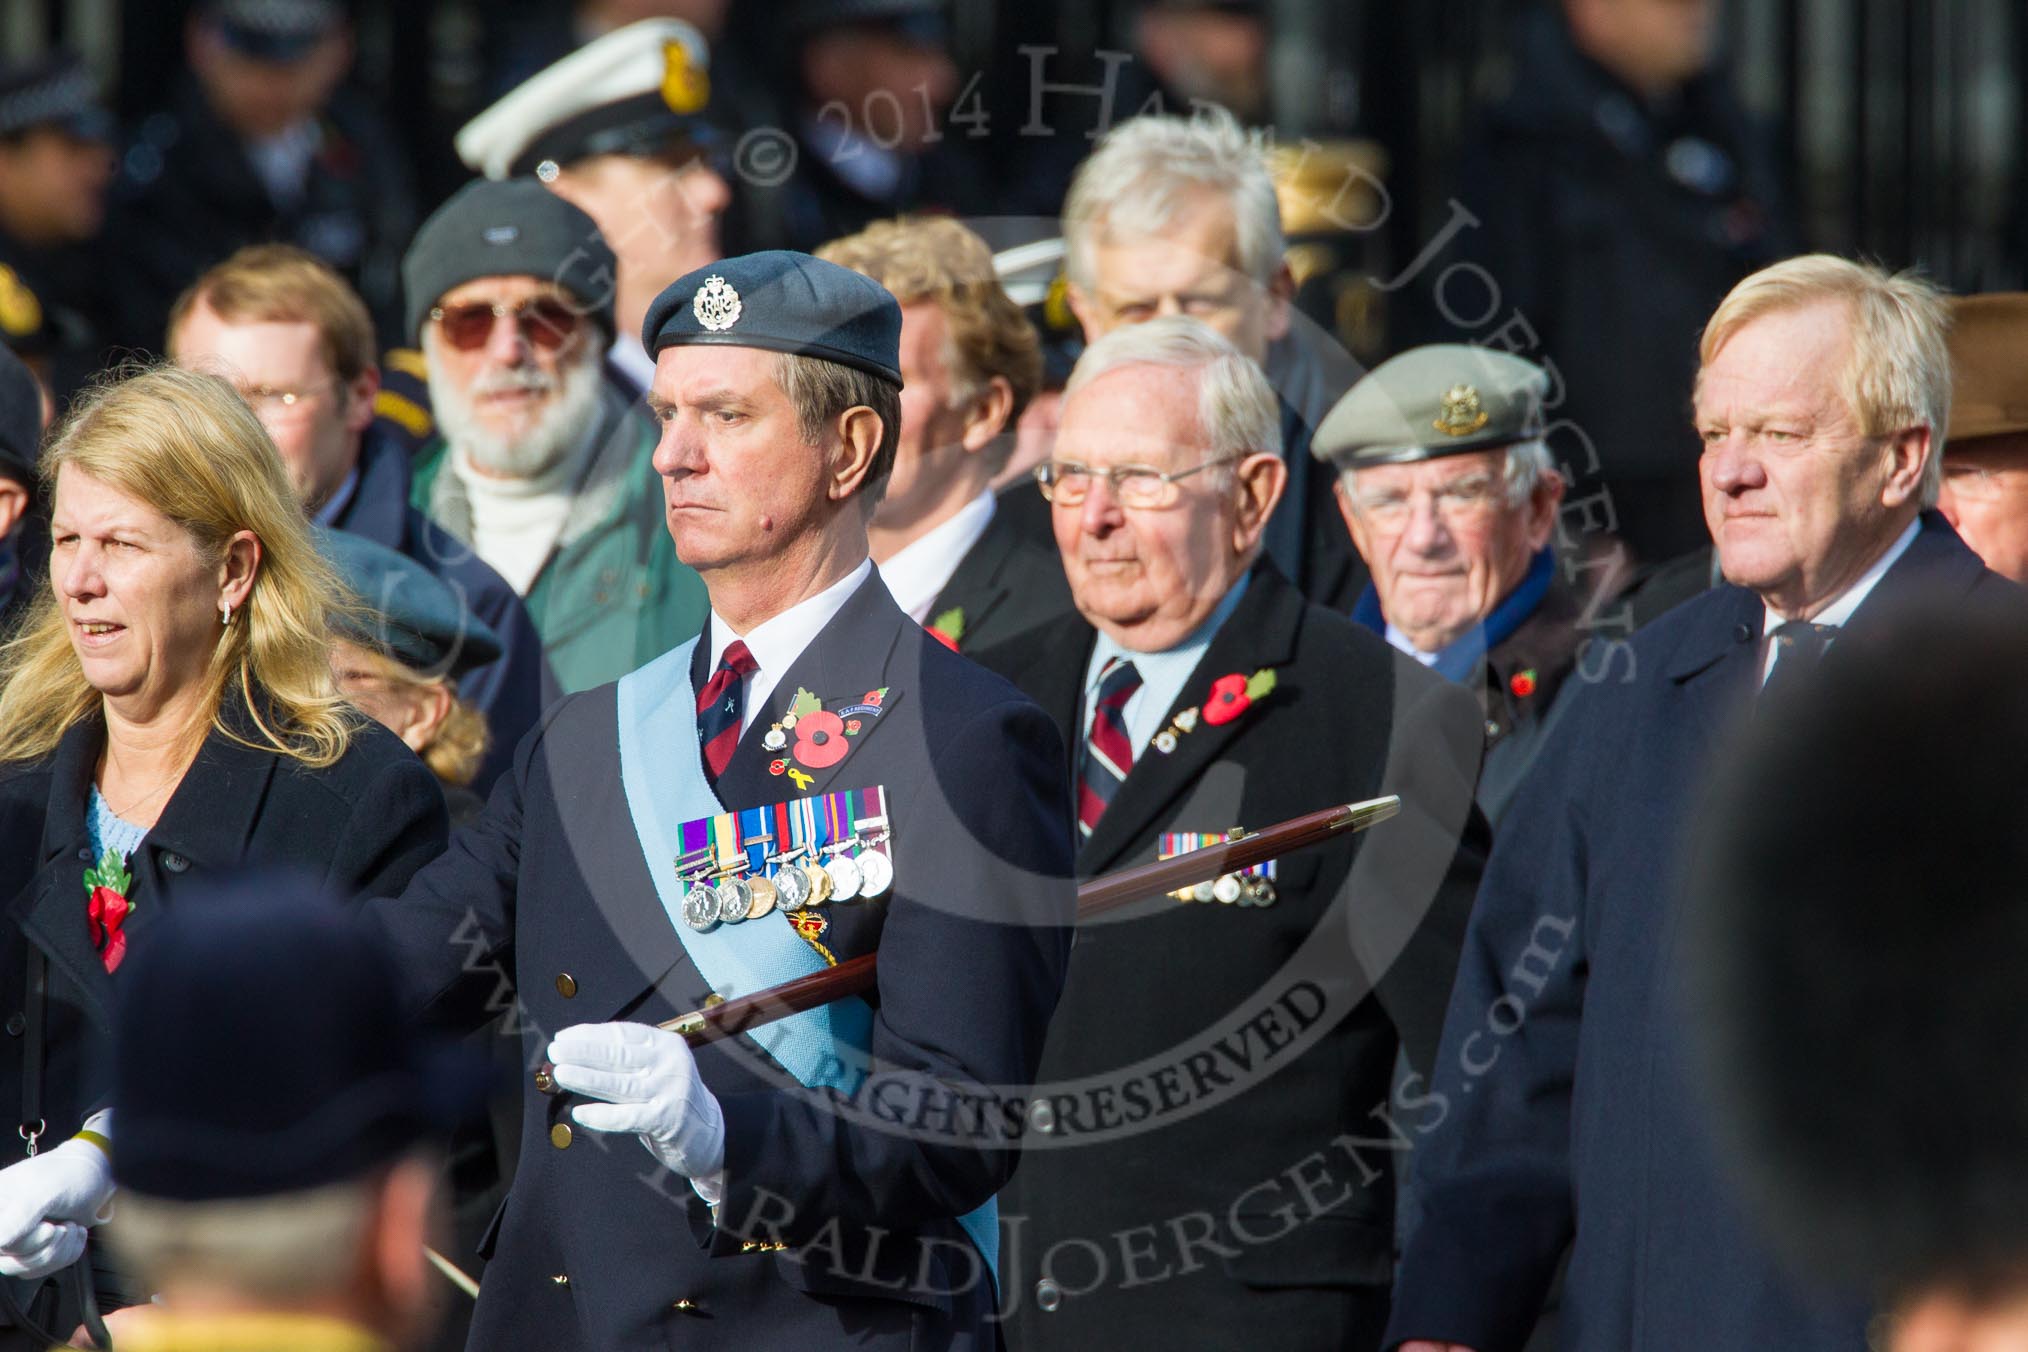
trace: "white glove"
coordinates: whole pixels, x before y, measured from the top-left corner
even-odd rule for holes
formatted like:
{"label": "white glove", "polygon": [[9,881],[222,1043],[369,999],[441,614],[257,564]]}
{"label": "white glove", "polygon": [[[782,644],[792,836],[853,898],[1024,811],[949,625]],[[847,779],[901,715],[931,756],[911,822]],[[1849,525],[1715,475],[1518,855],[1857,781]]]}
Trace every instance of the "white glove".
{"label": "white glove", "polygon": [[700,1079],[690,1047],[680,1035],[640,1023],[580,1024],[560,1031],[547,1048],[554,1081],[562,1088],[606,1102],[579,1105],[571,1111],[575,1122],[589,1130],[637,1133],[648,1150],[675,1173],[697,1181],[717,1174],[723,1166],[725,1130],[720,1106]]}
{"label": "white glove", "polygon": [[114,1188],[109,1159],[102,1148],[88,1140],[72,1139],[36,1156],[0,1170],[0,1274],[35,1279],[74,1263],[85,1248],[85,1229],[104,1220]]}

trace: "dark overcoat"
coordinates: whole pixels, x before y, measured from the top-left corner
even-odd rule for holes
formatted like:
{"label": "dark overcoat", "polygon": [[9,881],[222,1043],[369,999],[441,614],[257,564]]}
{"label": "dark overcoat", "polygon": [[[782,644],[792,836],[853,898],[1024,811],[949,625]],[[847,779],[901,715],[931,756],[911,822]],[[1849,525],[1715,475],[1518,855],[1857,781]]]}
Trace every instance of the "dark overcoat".
{"label": "dark overcoat", "polygon": [[[1495,1352],[1522,1346],[1566,1244],[1572,1249],[1561,1305],[1562,1346],[1579,1352],[1762,1347],[1843,1352],[1868,1345],[1863,1301],[1798,1286],[1758,1241],[1712,1148],[1689,1066],[1688,1015],[1674,983],[1681,934],[1677,897],[1686,826],[1714,749],[1751,711],[1765,654],[1762,600],[1729,584],[1694,598],[1634,635],[1632,680],[1586,683],[1504,819],[1466,939],[1425,1117],[1430,1129],[1416,1159],[1409,1211],[1419,1219],[1406,1243],[1387,1342],[1423,1337]],[[1985,569],[1936,512],[1924,513],[1922,529],[1851,619],[1856,628],[1915,593],[1947,605],[2015,601],[2012,584]],[[1799,842],[1799,848],[1843,848],[1844,842]]]}

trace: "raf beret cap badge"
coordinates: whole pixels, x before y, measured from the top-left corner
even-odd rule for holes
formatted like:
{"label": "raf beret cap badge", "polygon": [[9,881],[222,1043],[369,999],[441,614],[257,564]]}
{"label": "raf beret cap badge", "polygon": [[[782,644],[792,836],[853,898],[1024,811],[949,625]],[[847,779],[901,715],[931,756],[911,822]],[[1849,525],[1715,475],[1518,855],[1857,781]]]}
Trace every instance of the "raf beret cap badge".
{"label": "raf beret cap badge", "polygon": [[693,310],[699,322],[707,331],[720,332],[731,328],[741,316],[742,304],[738,292],[719,275],[709,277],[693,298]]}

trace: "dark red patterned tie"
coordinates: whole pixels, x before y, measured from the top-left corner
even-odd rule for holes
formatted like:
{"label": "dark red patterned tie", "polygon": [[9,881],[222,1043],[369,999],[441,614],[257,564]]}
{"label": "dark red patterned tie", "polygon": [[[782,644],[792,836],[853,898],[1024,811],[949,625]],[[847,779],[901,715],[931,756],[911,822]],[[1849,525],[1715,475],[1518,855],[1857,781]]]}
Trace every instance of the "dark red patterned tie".
{"label": "dark red patterned tie", "polygon": [[1122,710],[1143,681],[1132,662],[1116,658],[1111,660],[1102,674],[1081,763],[1078,810],[1080,834],[1090,836],[1132,765],[1133,754]]}
{"label": "dark red patterned tie", "polygon": [[758,668],[744,642],[736,640],[726,648],[717,669],[698,695],[697,714],[698,735],[707,776],[714,784],[730,763],[740,735],[742,681]]}

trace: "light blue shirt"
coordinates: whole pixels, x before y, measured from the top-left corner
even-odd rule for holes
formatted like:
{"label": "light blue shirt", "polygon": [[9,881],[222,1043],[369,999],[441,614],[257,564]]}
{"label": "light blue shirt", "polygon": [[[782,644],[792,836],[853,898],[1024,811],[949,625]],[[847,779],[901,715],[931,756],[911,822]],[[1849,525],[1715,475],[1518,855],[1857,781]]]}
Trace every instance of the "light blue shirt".
{"label": "light blue shirt", "polygon": [[1156,734],[1220,628],[1236,608],[1247,587],[1250,575],[1242,575],[1206,620],[1184,641],[1160,653],[1132,652],[1101,631],[1087,669],[1080,711],[1080,740],[1090,734],[1090,716],[1104,669],[1116,657],[1133,662],[1142,682],[1122,710],[1134,758],[1138,760]]}
{"label": "light blue shirt", "polygon": [[92,853],[92,863],[95,867],[109,848],[123,860],[130,856],[146,835],[147,828],[129,822],[115,814],[95,784],[90,791],[87,818],[89,843]]}

